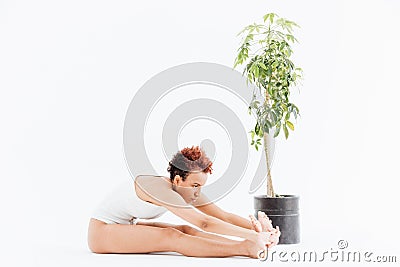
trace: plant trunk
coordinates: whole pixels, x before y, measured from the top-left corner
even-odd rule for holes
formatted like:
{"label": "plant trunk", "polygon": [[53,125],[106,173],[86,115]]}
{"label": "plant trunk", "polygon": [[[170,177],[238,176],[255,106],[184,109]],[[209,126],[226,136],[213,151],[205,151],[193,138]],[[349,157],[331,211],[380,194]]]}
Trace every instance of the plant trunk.
{"label": "plant trunk", "polygon": [[266,157],[267,171],[267,196],[270,197],[276,197],[273,187],[271,175],[271,155],[269,154],[268,147],[270,147],[270,142],[268,137],[268,133],[264,132],[264,137],[263,135],[264,143],[264,149]]}

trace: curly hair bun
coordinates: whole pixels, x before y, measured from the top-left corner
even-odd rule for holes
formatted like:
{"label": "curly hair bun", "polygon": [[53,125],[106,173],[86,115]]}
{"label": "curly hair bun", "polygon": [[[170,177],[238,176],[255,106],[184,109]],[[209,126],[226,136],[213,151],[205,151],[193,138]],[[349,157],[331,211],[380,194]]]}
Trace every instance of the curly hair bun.
{"label": "curly hair bun", "polygon": [[181,153],[188,159],[192,161],[198,160],[201,156],[202,155],[202,151],[199,146],[191,146],[193,147],[189,148],[188,147],[181,150]]}
{"label": "curly hair bun", "polygon": [[212,167],[213,163],[211,161],[206,155],[204,151],[198,146],[192,146],[191,148],[187,147],[177,152],[173,157],[169,163],[169,167],[166,169],[170,172],[170,176],[171,180],[177,175],[181,176],[185,180],[187,176],[188,176],[190,172],[201,171],[205,173],[209,173],[212,174],[213,169]]}

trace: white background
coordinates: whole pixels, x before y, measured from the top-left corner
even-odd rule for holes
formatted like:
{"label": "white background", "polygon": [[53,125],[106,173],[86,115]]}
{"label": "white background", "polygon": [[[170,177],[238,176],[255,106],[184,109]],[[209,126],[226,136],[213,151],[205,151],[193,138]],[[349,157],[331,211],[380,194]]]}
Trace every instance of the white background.
{"label": "white background", "polygon": [[[383,255],[398,255],[398,242],[400,237],[398,207],[398,161],[399,137],[398,117],[400,38],[398,33],[400,2],[394,0],[378,1],[135,1],[15,1],[0,0],[0,144],[1,256],[0,261],[12,266],[70,266],[99,266],[161,263],[165,265],[188,264],[259,264],[255,259],[192,259],[178,256],[136,255],[95,255],[90,253],[86,244],[87,226],[92,210],[114,185],[130,177],[122,154],[122,131],[126,110],[136,91],[149,79],[161,71],[180,64],[201,61],[232,66],[239,40],[236,34],[245,26],[261,19],[266,12],[274,12],[298,23],[301,27],[295,34],[300,43],[294,46],[294,62],[304,70],[304,80],[299,92],[293,91],[293,101],[300,107],[301,115],[289,140],[279,140],[273,171],[277,193],[293,193],[301,196],[301,244],[287,247],[291,249],[324,251],[337,246],[338,239],[348,240],[351,251],[367,250]],[[251,178],[249,174],[230,194],[218,203],[223,209],[245,216],[253,212],[252,197],[247,192]],[[159,220],[180,223],[179,218],[165,214]],[[225,146],[219,147],[215,139],[217,153],[223,155]]]}

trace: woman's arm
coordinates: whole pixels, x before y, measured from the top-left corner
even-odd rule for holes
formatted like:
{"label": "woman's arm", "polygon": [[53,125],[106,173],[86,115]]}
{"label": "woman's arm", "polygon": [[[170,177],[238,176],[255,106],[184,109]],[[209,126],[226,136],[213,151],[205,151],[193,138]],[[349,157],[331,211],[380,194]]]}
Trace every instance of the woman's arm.
{"label": "woman's arm", "polygon": [[142,192],[148,197],[148,201],[154,204],[164,207],[179,217],[205,231],[211,232],[224,235],[236,236],[254,241],[261,237],[266,243],[269,237],[264,234],[258,233],[256,231],[237,226],[212,216],[199,212],[190,205],[189,206],[179,194],[156,180],[148,179],[140,179],[138,176],[135,181],[137,192]]}
{"label": "woman's arm", "polygon": [[234,225],[248,229],[254,230],[253,226],[250,220],[244,218],[238,215],[232,213],[226,212],[226,222],[230,223]]}
{"label": "woman's arm", "polygon": [[254,229],[251,222],[251,221],[240,216],[232,213],[227,212],[219,207],[214,203],[209,200],[205,195],[201,193],[199,198],[196,202],[195,207],[202,212],[206,214],[214,217],[224,221],[231,224],[247,229],[255,230]]}
{"label": "woman's arm", "polygon": [[227,222],[218,218],[197,211],[189,205],[187,205],[178,193],[174,192],[170,194],[175,194],[175,199],[171,196],[170,200],[174,205],[165,205],[163,206],[179,217],[196,226],[205,231],[225,235],[235,236],[255,241],[259,237],[259,233],[253,230],[244,228]]}
{"label": "woman's arm", "polygon": [[[280,233],[279,228],[275,229],[272,226],[269,221],[269,218],[262,212],[258,212],[258,216],[261,217],[261,224],[252,214],[251,216],[252,220],[246,219],[238,215],[231,213],[225,211],[212,202],[202,193],[199,198],[200,201],[196,201],[196,208],[206,214],[214,217],[224,221],[224,222],[232,224],[245,229],[249,229],[254,230],[257,232],[271,232],[271,237],[269,240],[273,242],[268,246],[270,247],[277,244],[279,240]],[[257,230],[256,222],[258,222],[259,226]]]}
{"label": "woman's arm", "polygon": [[[253,230],[251,225],[249,225],[247,229],[247,227],[242,227],[245,225],[238,225],[228,222],[222,220],[212,216],[207,216],[205,221],[202,226],[201,229],[205,231],[210,232],[226,235],[236,236],[252,240],[256,240],[254,239],[257,238],[257,232]],[[241,219],[245,220],[244,218]]]}

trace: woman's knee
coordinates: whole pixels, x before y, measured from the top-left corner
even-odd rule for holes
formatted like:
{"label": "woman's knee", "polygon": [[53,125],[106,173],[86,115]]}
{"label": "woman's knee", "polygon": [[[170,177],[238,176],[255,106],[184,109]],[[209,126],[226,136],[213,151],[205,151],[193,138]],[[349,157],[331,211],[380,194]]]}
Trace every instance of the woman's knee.
{"label": "woman's knee", "polygon": [[191,226],[187,225],[179,225],[179,230],[186,234],[193,235],[195,235],[200,231],[195,228]]}
{"label": "woman's knee", "polygon": [[167,227],[162,229],[165,234],[163,236],[167,238],[167,239],[172,238],[177,238],[181,237],[184,233],[181,229],[173,227]]}

